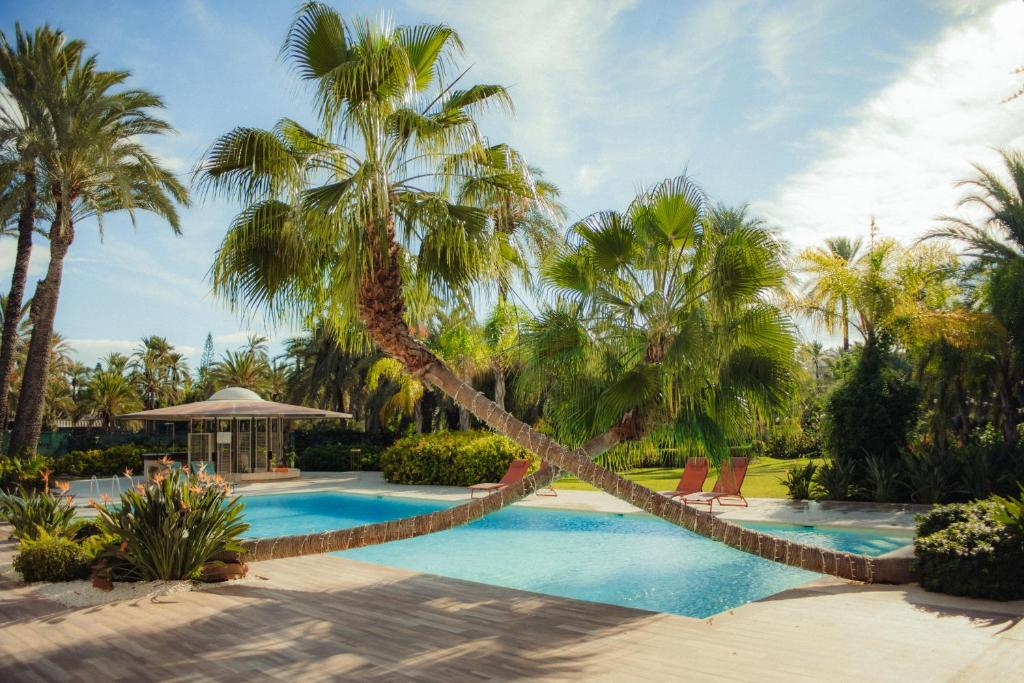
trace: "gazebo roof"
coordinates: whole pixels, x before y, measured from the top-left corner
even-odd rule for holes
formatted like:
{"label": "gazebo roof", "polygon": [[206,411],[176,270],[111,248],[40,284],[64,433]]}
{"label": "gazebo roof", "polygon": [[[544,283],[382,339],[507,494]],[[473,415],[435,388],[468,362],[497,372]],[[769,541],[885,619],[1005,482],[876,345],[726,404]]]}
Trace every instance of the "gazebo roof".
{"label": "gazebo roof", "polygon": [[229,387],[214,393],[208,400],[119,415],[117,420],[181,421],[198,418],[246,417],[275,417],[289,419],[344,419],[351,418],[351,414],[264,400],[251,390],[240,387]]}

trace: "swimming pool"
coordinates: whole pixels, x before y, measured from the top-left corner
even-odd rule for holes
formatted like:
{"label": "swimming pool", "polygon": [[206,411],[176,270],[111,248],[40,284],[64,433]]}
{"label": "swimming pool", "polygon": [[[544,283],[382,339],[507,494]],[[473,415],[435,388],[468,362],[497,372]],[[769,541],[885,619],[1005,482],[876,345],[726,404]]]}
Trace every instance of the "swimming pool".
{"label": "swimming pool", "polygon": [[[337,553],[341,557],[553,595],[702,618],[816,579],[817,574],[767,561],[704,538],[662,520],[642,514],[620,515],[516,506],[505,509],[464,526],[425,536]],[[252,526],[248,536],[261,537],[316,532],[365,524],[448,508],[443,502],[330,493],[247,496],[245,518]],[[821,545],[847,551],[878,555],[906,544],[907,539],[861,531],[751,524],[760,530],[806,542],[813,536]]]}

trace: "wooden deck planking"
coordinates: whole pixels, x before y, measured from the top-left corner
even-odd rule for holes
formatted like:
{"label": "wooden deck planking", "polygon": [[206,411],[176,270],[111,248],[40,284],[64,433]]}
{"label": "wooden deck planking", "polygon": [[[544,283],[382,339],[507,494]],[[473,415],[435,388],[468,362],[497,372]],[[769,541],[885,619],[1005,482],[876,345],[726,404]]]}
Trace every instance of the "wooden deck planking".
{"label": "wooden deck planking", "polygon": [[1012,675],[1024,655],[1020,607],[930,595],[915,587],[866,586],[833,580],[794,590],[703,620],[558,598],[324,556],[309,556],[254,564],[252,573],[266,580],[89,609],[66,609],[40,598],[26,588],[0,580],[0,680],[83,681],[102,679],[181,681],[229,679],[290,681],[347,680],[664,680],[684,677],[690,680],[975,680],[974,675]]}

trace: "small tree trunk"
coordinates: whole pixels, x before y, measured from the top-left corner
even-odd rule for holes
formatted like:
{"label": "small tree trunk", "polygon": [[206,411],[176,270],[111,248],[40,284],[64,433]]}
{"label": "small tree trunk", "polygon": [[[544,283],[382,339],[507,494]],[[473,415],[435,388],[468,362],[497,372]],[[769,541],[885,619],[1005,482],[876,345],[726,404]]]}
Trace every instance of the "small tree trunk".
{"label": "small tree trunk", "polygon": [[458,413],[458,423],[460,432],[469,430],[471,425],[470,420],[470,414],[468,410],[460,404],[457,403]]}
{"label": "small tree trunk", "polygon": [[493,367],[495,386],[495,402],[501,410],[507,409],[505,405],[506,387],[505,374],[503,369],[497,362]]}
{"label": "small tree trunk", "polygon": [[10,381],[13,370],[27,274],[30,261],[37,197],[36,177],[34,172],[30,170],[24,174],[25,193],[19,213],[17,250],[8,298],[4,312],[4,322],[0,344],[0,444],[7,430],[9,415]]}
{"label": "small tree trunk", "polygon": [[33,328],[22,383],[17,414],[11,439],[11,454],[23,457],[35,454],[42,426],[43,412],[51,358],[53,331],[62,278],[63,262],[73,238],[73,225],[70,219],[62,226],[61,205],[58,201],[57,215],[51,227],[50,238],[50,260],[45,278],[37,284],[30,313]]}
{"label": "small tree trunk", "polygon": [[841,304],[842,325],[843,331],[843,351],[849,351],[849,311],[848,309],[849,305],[846,299],[843,297]]}

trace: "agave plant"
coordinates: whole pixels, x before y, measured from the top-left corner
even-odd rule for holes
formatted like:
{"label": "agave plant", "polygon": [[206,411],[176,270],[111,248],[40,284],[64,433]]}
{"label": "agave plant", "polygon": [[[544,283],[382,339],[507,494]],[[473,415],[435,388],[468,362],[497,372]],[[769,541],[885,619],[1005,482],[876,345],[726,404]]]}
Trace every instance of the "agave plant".
{"label": "agave plant", "polygon": [[172,469],[165,463],[165,468],[149,482],[123,493],[117,507],[96,503],[100,530],[121,539],[121,543],[113,559],[128,566],[129,573],[139,580],[175,580],[197,578],[204,564],[218,553],[225,551],[242,551],[238,539],[250,526],[240,520],[244,506],[238,499],[229,500],[229,488],[221,479],[209,477],[202,472],[195,474],[184,469]]}

